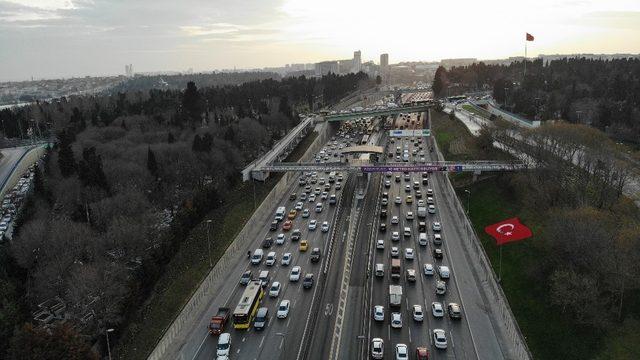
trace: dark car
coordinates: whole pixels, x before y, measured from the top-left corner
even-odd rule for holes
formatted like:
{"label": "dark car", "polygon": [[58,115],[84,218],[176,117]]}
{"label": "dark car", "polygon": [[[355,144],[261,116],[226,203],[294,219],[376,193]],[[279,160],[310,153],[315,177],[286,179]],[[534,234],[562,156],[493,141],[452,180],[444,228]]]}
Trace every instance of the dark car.
{"label": "dark car", "polygon": [[250,270],[245,272],[244,272],[242,276],[241,275],[240,284],[243,285],[247,285],[251,279],[252,273]]}
{"label": "dark car", "polygon": [[269,248],[271,247],[273,243],[273,239],[270,237],[268,237],[264,239],[261,245],[263,249],[264,248]]}
{"label": "dark car", "polygon": [[319,248],[315,247],[317,248],[313,248],[311,254],[311,262],[317,262],[319,261],[321,257],[321,253]]}
{"label": "dark car", "polygon": [[301,231],[298,229],[294,229],[291,236],[291,241],[299,241],[301,238]]}
{"label": "dark car", "polygon": [[387,223],[380,223],[379,228],[379,229],[381,232],[385,232],[387,227],[386,224]]}
{"label": "dark car", "polygon": [[388,198],[388,192],[383,192],[382,197],[383,198]]}
{"label": "dark car", "polygon": [[442,249],[438,248],[434,248],[433,250],[433,254],[434,258],[439,259],[443,259],[443,253]]}
{"label": "dark car", "polygon": [[313,275],[312,273],[308,273],[304,276],[303,283],[303,288],[308,289],[310,289],[313,285],[314,280]]}
{"label": "dark car", "polygon": [[427,185],[428,183],[428,178],[422,178],[422,183],[423,185]]}
{"label": "dark car", "polygon": [[385,209],[381,209],[380,214],[380,218],[387,218],[387,210]]}
{"label": "dark car", "polygon": [[418,231],[421,232],[426,232],[426,223],[424,222],[419,222]]}
{"label": "dark car", "polygon": [[272,222],[270,226],[270,231],[276,231],[278,228],[278,222],[279,221],[276,220],[272,221]]}
{"label": "dark car", "polygon": [[292,201],[296,200],[297,196],[297,194],[296,193],[292,193],[289,198],[290,201]]}

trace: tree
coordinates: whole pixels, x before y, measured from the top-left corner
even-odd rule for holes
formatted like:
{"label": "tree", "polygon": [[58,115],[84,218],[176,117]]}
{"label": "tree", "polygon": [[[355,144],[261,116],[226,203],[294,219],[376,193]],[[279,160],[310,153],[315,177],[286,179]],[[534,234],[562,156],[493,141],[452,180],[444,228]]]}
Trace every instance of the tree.
{"label": "tree", "polygon": [[432,89],[436,97],[440,97],[444,95],[444,92],[448,86],[447,73],[446,69],[442,66],[439,66],[435,74],[432,86]]}
{"label": "tree", "polygon": [[380,85],[382,83],[382,79],[380,75],[377,75],[376,78],[376,85]]}
{"label": "tree", "polygon": [[157,165],[155,156],[149,145],[148,149],[147,164],[147,168],[150,172],[150,173],[156,177],[157,177],[158,166]]}
{"label": "tree", "polygon": [[109,192],[106,177],[102,168],[102,161],[101,156],[96,153],[95,147],[83,148],[83,158],[78,165],[78,176],[84,186],[94,186],[102,188]]}
{"label": "tree", "polygon": [[58,157],[58,163],[61,173],[63,177],[68,177],[72,175],[76,170],[76,163],[74,158],[74,154],[71,146],[72,142],[71,138],[67,130],[58,133],[59,144]]}
{"label": "tree", "polygon": [[182,109],[188,121],[192,123],[200,121],[204,106],[201,95],[198,91],[198,89],[193,81],[189,81],[183,95],[182,104]]}
{"label": "tree", "polygon": [[68,324],[59,324],[55,326],[49,331],[41,327],[37,327],[30,323],[26,323],[19,329],[11,340],[11,345],[9,351],[9,358],[13,360],[31,359],[52,360],[57,359],[80,360],[99,360],[98,356],[73,328]]}
{"label": "tree", "polygon": [[175,142],[175,138],[173,134],[171,133],[173,132],[169,132],[167,137],[167,141],[170,145],[171,144]]}

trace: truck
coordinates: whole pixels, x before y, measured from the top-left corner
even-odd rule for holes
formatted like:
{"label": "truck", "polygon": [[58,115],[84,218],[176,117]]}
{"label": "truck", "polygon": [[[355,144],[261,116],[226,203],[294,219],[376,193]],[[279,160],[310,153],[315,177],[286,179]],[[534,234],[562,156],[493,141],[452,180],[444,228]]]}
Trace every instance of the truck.
{"label": "truck", "polygon": [[212,335],[219,335],[223,332],[225,324],[229,318],[230,314],[230,309],[226,307],[219,307],[216,315],[211,318],[208,328],[209,333]]}
{"label": "truck", "polygon": [[398,285],[390,285],[389,288],[389,303],[390,307],[400,307],[402,304],[402,286]]}
{"label": "truck", "polygon": [[425,218],[427,214],[427,208],[423,206],[419,206],[417,209],[417,216],[420,218]]}
{"label": "truck", "polygon": [[399,279],[401,275],[401,264],[400,259],[395,258],[391,260],[391,278],[394,279]]}

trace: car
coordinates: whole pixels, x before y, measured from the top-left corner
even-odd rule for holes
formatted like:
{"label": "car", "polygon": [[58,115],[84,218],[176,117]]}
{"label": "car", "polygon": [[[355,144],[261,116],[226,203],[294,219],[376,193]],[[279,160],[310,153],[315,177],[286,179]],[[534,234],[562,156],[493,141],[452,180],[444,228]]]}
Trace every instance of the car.
{"label": "car", "polygon": [[381,305],[375,305],[373,311],[373,316],[375,321],[384,321],[384,307]]}
{"label": "car", "polygon": [[440,280],[436,281],[436,289],[435,291],[436,295],[444,295],[446,292],[446,284],[444,281]]}
{"label": "car", "polygon": [[299,251],[302,252],[306,252],[308,249],[308,241],[306,240],[301,240],[299,246]]}
{"label": "car", "polygon": [[410,211],[406,213],[406,220],[410,221],[413,220],[414,220],[414,213],[411,211]]}
{"label": "car", "polygon": [[276,244],[279,245],[283,245],[285,243],[286,237],[283,233],[281,233],[277,235],[276,240]]}
{"label": "car", "polygon": [[297,211],[296,209],[292,209],[288,214],[287,218],[291,220],[295,219],[295,218],[297,215]]}
{"label": "car", "polygon": [[416,190],[420,188],[420,185],[418,181],[414,181],[413,184],[413,189],[417,189]]}
{"label": "car", "polygon": [[299,229],[294,229],[292,232],[291,237],[291,241],[299,241],[301,237],[301,230]]}
{"label": "car", "polygon": [[433,255],[435,259],[443,259],[443,252],[441,248],[434,248],[433,251]]}
{"label": "car", "polygon": [[310,194],[308,198],[308,202],[312,203],[315,202],[316,198],[316,195],[314,194]]}
{"label": "car", "polygon": [[399,220],[398,216],[393,216],[391,219],[391,224],[395,225],[398,224],[399,224]]}
{"label": "car", "polygon": [[317,262],[320,260],[321,256],[320,248],[316,248],[318,247],[314,248],[313,248],[311,252],[311,262]]}
{"label": "car", "polygon": [[385,208],[388,204],[388,200],[387,198],[383,198],[381,201],[381,206],[385,206]]}
{"label": "car", "polygon": [[450,271],[448,266],[440,265],[442,266],[438,266],[438,273],[441,279],[449,279],[450,277]]}
{"label": "car", "polygon": [[428,213],[430,214],[434,214],[436,213],[436,209],[434,205],[428,205]]}
{"label": "car", "polygon": [[428,263],[427,263],[423,265],[423,271],[426,276],[433,276],[434,274],[434,268],[432,264]]}
{"label": "car", "polygon": [[252,272],[249,270],[243,273],[240,279],[240,284],[246,286],[249,282],[251,280]]}
{"label": "car", "polygon": [[310,216],[310,212],[308,208],[305,208],[302,213],[302,218],[308,218]]}
{"label": "car", "polygon": [[402,318],[401,313],[396,312],[392,312],[394,313],[391,313],[391,327],[394,328],[402,328]]}
{"label": "car", "polygon": [[263,240],[261,245],[263,249],[264,248],[269,248],[271,247],[273,243],[273,239],[270,237],[268,237]]}
{"label": "car", "polygon": [[276,253],[272,251],[268,253],[266,258],[265,263],[268,266],[273,266],[277,260]]}
{"label": "car", "polygon": [[436,204],[435,203],[433,197],[429,197],[431,196],[427,197],[427,204],[432,205]]}
{"label": "car", "polygon": [[422,199],[422,192],[420,190],[416,190],[415,193],[416,200],[417,199]]}
{"label": "car", "polygon": [[447,307],[450,319],[461,319],[462,315],[461,308],[459,304],[455,303],[449,303]]}
{"label": "car", "polygon": [[405,185],[405,192],[410,193],[411,191],[411,186],[409,185]]}
{"label": "car", "polygon": [[309,194],[311,192],[311,188],[310,185],[306,185],[308,186],[305,186],[305,193]]}
{"label": "car", "polygon": [[422,308],[422,307],[423,306],[415,304],[417,305],[413,305],[413,319],[418,322],[422,322],[424,320],[424,316]]}
{"label": "car", "polygon": [[311,219],[308,225],[308,229],[314,231],[312,230],[316,230],[317,226],[317,220],[313,219],[312,221]]}
{"label": "car", "polygon": [[328,193],[329,192],[323,191],[321,195],[321,199],[324,200],[328,199]]}
{"label": "car", "polygon": [[440,233],[435,233],[433,236],[433,243],[438,246],[442,244],[442,237]]}
{"label": "car", "polygon": [[278,297],[281,289],[281,285],[280,282],[276,282],[278,281],[274,282],[273,282],[271,287],[269,290],[269,296],[272,297]]}
{"label": "car", "polygon": [[[401,181],[401,177],[398,175],[396,175],[394,179],[396,181],[394,182],[399,182]],[[396,160],[399,160],[399,156],[396,156]]]}
{"label": "car", "polygon": [[301,274],[301,267],[299,266],[294,266],[291,270],[290,272],[289,279],[291,282],[295,282],[299,281]]}
{"label": "car", "polygon": [[300,201],[301,199],[303,201],[307,199],[307,193],[304,193],[304,192],[300,194]]}
{"label": "car", "polygon": [[380,218],[383,219],[387,218],[387,210],[385,209],[381,209],[380,212]]}
{"label": "car", "polygon": [[398,257],[399,255],[399,251],[398,247],[392,247],[391,250],[391,257]]}
{"label": "car", "polygon": [[426,194],[429,196],[433,196],[434,193],[432,189],[430,188],[429,187],[426,191]]}
{"label": "car", "polygon": [[341,184],[340,182],[336,182],[335,187],[335,189],[336,191],[341,190]]}
{"label": "car", "polygon": [[439,222],[433,222],[432,225],[432,230],[435,232],[440,232],[442,229],[441,223]]}
{"label": "car", "polygon": [[446,334],[444,330],[440,329],[434,329],[433,332],[433,336],[434,346],[439,349],[446,349],[447,347],[447,343]]}
{"label": "car", "polygon": [[411,237],[411,228],[409,227],[404,227],[403,234],[404,237],[406,238]]}
{"label": "car", "polygon": [[318,187],[317,186],[314,190],[314,194],[316,195],[320,195],[321,193],[321,189]]}
{"label": "car", "polygon": [[395,349],[395,359],[398,360],[407,360],[408,358],[408,348],[406,344],[398,343],[400,344],[396,344]]}
{"label": "car", "polygon": [[408,204],[412,204],[413,202],[413,197],[410,195],[406,197],[406,203]]}
{"label": "car", "polygon": [[416,360],[428,360],[429,358],[429,352],[427,348],[426,347],[418,346],[420,347],[416,347]]}
{"label": "car", "polygon": [[290,300],[282,300],[278,308],[277,313],[277,318],[282,319],[284,319],[288,316],[290,308]]}
{"label": "car", "polygon": [[386,223],[380,223],[379,227],[379,231],[381,232],[385,232],[386,230]]}
{"label": "car", "polygon": [[324,221],[321,226],[321,231],[326,233],[327,232],[329,231],[329,225],[327,221]]}
{"label": "car", "polygon": [[383,359],[384,355],[384,343],[383,339],[379,338],[373,338],[371,344],[371,357],[374,359]]}
{"label": "car", "polygon": [[408,260],[414,260],[415,256],[414,249],[412,248],[405,248],[405,259]]}
{"label": "car", "polygon": [[411,179],[410,175],[409,174],[405,174],[404,177],[404,181],[410,181]]}
{"label": "car", "polygon": [[420,221],[418,224],[418,231],[420,232],[422,232],[426,233],[426,222]]}
{"label": "car", "polygon": [[394,200],[394,203],[398,205],[402,203],[402,201],[400,197],[398,196],[396,196]]}
{"label": "car", "polygon": [[282,228],[284,232],[285,231],[289,231],[292,227],[292,221],[290,220],[286,220],[283,224]]}
{"label": "car", "polygon": [[384,247],[384,240],[382,239],[378,239],[376,245],[376,249],[382,249],[383,251]]}
{"label": "car", "polygon": [[303,202],[297,202],[294,208],[296,210],[302,210],[303,208]]}
{"label": "car", "polygon": [[286,253],[284,253],[282,258],[281,260],[281,264],[282,266],[286,266],[290,265],[291,259],[292,258],[292,254],[288,252]]}
{"label": "car", "polygon": [[262,307],[257,310],[256,315],[254,319],[254,329],[257,330],[262,330],[267,326],[268,320],[268,308],[264,307]]}
{"label": "car", "polygon": [[278,228],[278,222],[277,220],[273,220],[270,225],[270,231],[276,231]]}
{"label": "car", "polygon": [[230,354],[231,342],[231,337],[230,333],[223,333],[219,335],[216,350],[216,354],[218,357],[225,356],[229,356]]}
{"label": "car", "polygon": [[391,237],[392,241],[399,241],[400,239],[400,237],[399,232],[395,231],[391,233],[393,234],[392,235]]}
{"label": "car", "polygon": [[442,303],[438,302],[432,302],[432,313],[434,317],[438,318],[442,318],[444,314]]}
{"label": "car", "polygon": [[389,180],[385,180],[384,184],[385,188],[390,188],[391,184],[391,182]]}
{"label": "car", "polygon": [[303,288],[305,289],[309,289],[313,286],[314,278],[312,273],[308,273],[304,276],[303,281]]}

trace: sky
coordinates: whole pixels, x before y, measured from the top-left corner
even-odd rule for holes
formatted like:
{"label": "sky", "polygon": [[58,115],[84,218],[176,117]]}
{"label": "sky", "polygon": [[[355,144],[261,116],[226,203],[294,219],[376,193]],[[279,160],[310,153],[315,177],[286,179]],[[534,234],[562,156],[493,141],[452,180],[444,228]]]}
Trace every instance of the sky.
{"label": "sky", "polygon": [[361,50],[363,59],[378,62],[380,53],[389,53],[390,63],[405,61],[432,61],[447,58],[471,57],[481,59],[492,59],[523,55],[525,32],[533,34],[536,41],[528,43],[528,57],[543,54],[604,53],[640,53],[640,0],[634,0],[480,0],[434,1],[430,0],[66,0],[0,0],[0,80],[15,80],[124,74],[124,64],[133,64],[134,72],[203,70],[257,68],[295,63],[311,63],[326,60],[352,58],[354,50]]}

